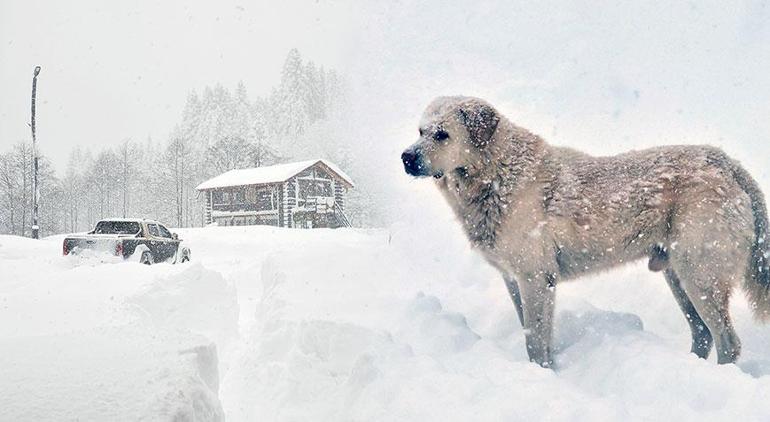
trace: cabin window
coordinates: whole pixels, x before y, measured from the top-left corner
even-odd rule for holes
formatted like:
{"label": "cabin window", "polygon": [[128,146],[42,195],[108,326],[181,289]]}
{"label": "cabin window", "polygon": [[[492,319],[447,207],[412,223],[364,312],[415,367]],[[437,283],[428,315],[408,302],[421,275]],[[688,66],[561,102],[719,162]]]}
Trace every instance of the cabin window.
{"label": "cabin window", "polygon": [[260,211],[265,210],[270,210],[275,209],[273,199],[273,193],[271,189],[261,189],[256,192],[256,200],[255,202],[256,206],[256,210]]}
{"label": "cabin window", "polygon": [[233,192],[233,203],[236,204],[244,204],[245,202],[245,194],[243,190],[237,190]]}
{"label": "cabin window", "polygon": [[331,177],[327,172],[322,169],[318,168],[315,168],[314,171],[313,177],[316,178],[331,179]]}
{"label": "cabin window", "polygon": [[305,199],[309,197],[329,197],[333,196],[330,181],[320,180],[299,180],[300,198]]}
{"label": "cabin window", "polygon": [[246,188],[246,202],[249,203],[255,203],[256,201],[256,195],[257,189],[253,186],[251,186]]}
{"label": "cabin window", "polygon": [[213,204],[222,205],[220,204],[225,204],[228,202],[227,193],[228,192],[220,191],[214,191],[212,194],[212,200]]}

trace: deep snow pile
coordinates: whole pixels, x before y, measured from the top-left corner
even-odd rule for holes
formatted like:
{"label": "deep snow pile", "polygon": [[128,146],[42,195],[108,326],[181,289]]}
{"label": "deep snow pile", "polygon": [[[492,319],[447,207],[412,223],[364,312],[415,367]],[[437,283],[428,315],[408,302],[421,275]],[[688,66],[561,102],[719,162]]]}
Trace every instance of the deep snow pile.
{"label": "deep snow pile", "polygon": [[212,339],[222,342],[237,334],[237,301],[234,290],[216,273],[205,269],[199,264],[184,266],[159,265],[152,267],[123,262],[114,257],[93,255],[79,258],[60,256],[61,236],[38,241],[8,236],[0,236],[0,393],[0,421],[123,420],[222,420],[224,415],[218,396],[217,348]]}
{"label": "deep snow pile", "polygon": [[[411,225],[382,230],[296,230],[261,227],[231,227],[179,230],[193,252],[193,263],[175,266],[74,260],[58,256],[58,238],[37,242],[0,236],[0,262],[4,270],[0,285],[0,362],[1,420],[36,419],[126,420],[217,419],[220,401],[227,420],[669,420],[767,420],[770,415],[770,328],[752,322],[743,297],[736,296],[732,309],[745,351],[738,365],[718,366],[688,354],[690,333],[661,275],[647,272],[643,263],[590,279],[557,287],[557,371],[545,370],[527,361],[522,331],[499,276],[467,247],[459,232]],[[447,227],[449,220],[435,223],[436,227]]]}
{"label": "deep snow pile", "polygon": [[559,286],[557,315],[558,371],[543,370],[527,361],[522,331],[499,276],[467,247],[459,232],[411,225],[378,231],[346,230],[297,231],[265,228],[218,228],[187,231],[186,236],[199,252],[200,259],[235,283],[241,306],[241,340],[228,357],[228,369],[223,374],[221,397],[229,420],[637,420],[660,419],[701,420],[736,418],[759,420],[770,418],[770,404],[764,399],[770,387],[770,330],[753,322],[741,296],[735,299],[733,309],[745,350],[739,365],[719,366],[689,354],[689,331],[661,275],[647,272],[644,262],[597,278]]}

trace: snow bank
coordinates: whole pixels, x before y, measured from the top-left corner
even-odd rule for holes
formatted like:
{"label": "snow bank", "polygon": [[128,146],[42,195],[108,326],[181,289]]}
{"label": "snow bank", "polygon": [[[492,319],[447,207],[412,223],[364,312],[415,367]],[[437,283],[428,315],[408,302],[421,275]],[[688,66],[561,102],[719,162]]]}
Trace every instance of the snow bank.
{"label": "snow bank", "polygon": [[3,365],[0,365],[0,391],[4,404],[0,410],[0,420],[17,421],[27,420],[44,421],[81,420],[174,420],[216,421],[223,420],[223,412],[216,394],[216,386],[206,383],[212,379],[206,377],[211,365],[202,365],[198,362],[211,353],[210,349],[186,352],[207,340],[164,330],[148,331],[140,328],[112,327],[85,332],[47,336],[4,339],[0,342]]}
{"label": "snow bank", "polygon": [[128,298],[127,303],[136,305],[142,316],[147,318],[152,325],[166,329],[181,330],[189,330],[213,340],[217,345],[223,346],[238,336],[238,303],[235,288],[231,285],[217,272],[206,269],[198,262],[183,266],[182,270],[160,278],[143,287],[141,291]]}
{"label": "snow bank", "polygon": [[61,236],[37,241],[0,235],[0,262],[3,272],[0,282],[0,378],[0,420],[161,420],[218,421],[225,418],[218,396],[219,368],[217,345],[213,342],[237,336],[238,309],[235,293],[218,273],[195,266],[156,265],[151,267],[98,256],[61,257]]}

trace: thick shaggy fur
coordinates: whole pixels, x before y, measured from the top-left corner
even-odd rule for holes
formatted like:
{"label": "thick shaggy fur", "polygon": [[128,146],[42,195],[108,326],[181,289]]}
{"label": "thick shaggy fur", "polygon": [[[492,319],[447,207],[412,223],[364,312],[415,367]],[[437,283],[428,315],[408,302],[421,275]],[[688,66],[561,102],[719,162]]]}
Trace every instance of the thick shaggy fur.
{"label": "thick shaggy fur", "polygon": [[420,126],[421,138],[401,155],[407,172],[415,176],[432,176],[462,223],[469,238],[491,264],[501,271],[525,329],[529,358],[544,366],[552,365],[551,336],[556,284],[563,281],[646,258],[652,271],[662,271],[690,325],[693,339],[692,351],[705,359],[715,343],[720,363],[734,362],[741,350],[730,319],[728,301],[734,285],[742,284],[758,319],[767,319],[770,314],[770,277],[767,241],[768,221],[764,198],[755,181],[740,165],[717,148],[706,146],[665,146],[606,157],[595,157],[570,149],[548,145],[543,139],[513,124],[483,100],[464,97],[437,98],[426,110]]}

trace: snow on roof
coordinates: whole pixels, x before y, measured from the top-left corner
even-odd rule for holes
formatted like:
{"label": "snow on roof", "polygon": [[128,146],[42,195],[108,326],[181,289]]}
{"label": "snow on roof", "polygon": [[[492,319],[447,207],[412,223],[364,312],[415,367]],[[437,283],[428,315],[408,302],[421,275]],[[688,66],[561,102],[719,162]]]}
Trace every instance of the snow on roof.
{"label": "snow on roof", "polygon": [[127,218],[118,217],[114,218],[104,218],[98,221],[99,222],[138,222],[155,223],[160,224],[158,221],[144,218]]}
{"label": "snow on roof", "polygon": [[206,181],[197,186],[195,190],[204,190],[224,187],[262,184],[281,183],[296,175],[306,169],[320,162],[327,167],[339,177],[353,187],[354,183],[351,178],[347,175],[333,163],[323,159],[312,160],[262,167],[231,170]]}

